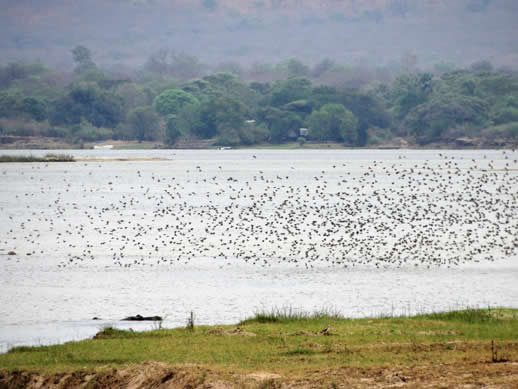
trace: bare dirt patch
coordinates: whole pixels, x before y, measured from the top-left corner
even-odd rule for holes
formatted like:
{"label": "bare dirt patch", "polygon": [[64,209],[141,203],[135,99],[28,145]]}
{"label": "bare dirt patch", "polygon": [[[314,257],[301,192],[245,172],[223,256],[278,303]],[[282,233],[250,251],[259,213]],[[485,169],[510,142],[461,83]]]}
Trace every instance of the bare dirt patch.
{"label": "bare dirt patch", "polygon": [[278,379],[282,377],[281,375],[272,373],[264,372],[257,372],[249,374],[245,377],[253,378],[252,379],[260,381],[276,379]]}
{"label": "bare dirt patch", "polygon": [[99,371],[80,371],[47,375],[41,373],[24,371],[0,372],[0,388],[30,388],[34,389],[49,388],[55,389],[82,388],[189,388],[256,388],[260,387],[281,388],[304,388],[337,387],[359,388],[416,387],[422,388],[455,387],[517,388],[518,383],[518,362],[501,363],[479,362],[411,366],[407,367],[372,367],[366,368],[345,366],[331,369],[310,369],[297,373],[281,375],[273,372],[259,371],[246,374],[233,374],[231,369],[221,371],[196,365],[182,366],[174,366],[160,362],[147,362],[118,369],[110,369]]}
{"label": "bare dirt patch", "polygon": [[238,328],[226,329],[219,327],[217,327],[206,331],[205,334],[209,335],[213,335],[238,336],[248,336],[255,337],[256,335],[255,333],[249,332],[237,327]]}
{"label": "bare dirt patch", "polygon": [[204,383],[207,377],[201,367],[194,366],[184,367],[174,367],[162,362],[147,362],[142,364],[132,365],[124,368],[103,370],[98,372],[88,371],[79,371],[71,373],[61,373],[50,375],[44,375],[34,372],[0,372],[0,388],[31,388],[35,389],[48,388],[57,389],[80,388],[186,388],[209,388],[213,387],[228,388],[232,386],[224,386],[221,382],[214,386]]}

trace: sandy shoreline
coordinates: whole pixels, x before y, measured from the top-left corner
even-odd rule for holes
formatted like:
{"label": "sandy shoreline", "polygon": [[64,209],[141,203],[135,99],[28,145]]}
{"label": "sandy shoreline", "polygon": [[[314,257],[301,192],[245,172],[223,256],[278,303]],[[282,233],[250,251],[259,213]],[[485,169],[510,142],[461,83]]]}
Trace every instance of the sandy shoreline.
{"label": "sandy shoreline", "polygon": [[171,159],[160,157],[88,157],[74,157],[74,160],[78,162],[119,162],[140,161],[171,161]]}

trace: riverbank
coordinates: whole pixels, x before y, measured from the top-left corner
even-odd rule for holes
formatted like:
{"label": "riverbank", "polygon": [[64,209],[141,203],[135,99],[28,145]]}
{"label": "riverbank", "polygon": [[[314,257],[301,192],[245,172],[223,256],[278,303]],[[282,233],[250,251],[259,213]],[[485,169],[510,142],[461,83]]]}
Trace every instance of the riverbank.
{"label": "riverbank", "polygon": [[45,162],[43,163],[52,162],[123,162],[163,161],[169,160],[168,158],[152,157],[121,157],[99,156],[93,156],[75,157],[71,155],[63,154],[47,154],[42,157],[38,157],[31,155],[0,155],[0,163],[26,163]]}
{"label": "riverbank", "polygon": [[[324,149],[388,149],[512,149],[518,147],[518,141],[510,139],[498,139],[472,138],[464,137],[422,144],[412,137],[405,138],[396,137],[382,143],[370,144],[364,147],[351,147],[339,142],[329,142],[307,141],[302,144],[295,141],[284,142],[279,144],[265,143],[250,145],[240,145],[224,149],[286,149],[290,150],[297,149]],[[192,139],[180,140],[176,145],[169,145],[161,142],[141,141],[108,140],[101,142],[67,143],[63,138],[2,136],[0,140],[0,149],[9,150],[31,149],[40,150],[85,149],[91,149],[98,148],[102,149],[137,150],[170,149],[219,149],[220,147],[215,145],[215,139]]]}
{"label": "riverbank", "polygon": [[327,312],[308,315],[285,311],[262,313],[232,326],[198,326],[194,322],[194,328],[157,329],[146,333],[104,328],[92,339],[53,346],[35,347],[17,347],[0,356],[0,387],[76,387],[82,385],[90,387],[147,387],[151,386],[176,387],[266,387],[384,387],[392,385],[438,386],[483,385],[505,388],[514,386],[518,381],[518,309],[496,309],[470,310],[403,317],[349,319]]}

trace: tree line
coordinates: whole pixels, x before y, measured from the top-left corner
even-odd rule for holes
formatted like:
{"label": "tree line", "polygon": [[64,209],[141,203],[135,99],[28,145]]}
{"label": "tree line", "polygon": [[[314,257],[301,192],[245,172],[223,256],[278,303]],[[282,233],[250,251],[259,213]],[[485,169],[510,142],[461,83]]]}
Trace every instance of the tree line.
{"label": "tree line", "polygon": [[282,77],[242,79],[239,68],[228,65],[226,70],[200,75],[201,64],[193,57],[178,55],[169,63],[158,53],[150,57],[140,74],[133,76],[104,71],[96,65],[88,48],[79,45],[71,51],[76,65],[73,73],[58,72],[37,63],[12,63],[0,68],[0,135],[58,137],[76,143],[113,139],[163,142],[174,146],[180,139],[212,139],[216,145],[232,146],[293,141],[341,142],[349,146],[362,146],[388,143],[394,137],[410,138],[421,144],[470,137],[518,140],[518,75],[510,71],[495,71],[489,61],[478,62],[465,69],[456,69],[452,66],[430,72],[421,72],[409,65],[406,71],[388,80],[373,79],[359,85],[318,81],[318,76],[341,67],[330,60],[323,60],[312,68],[295,59],[282,62]]}

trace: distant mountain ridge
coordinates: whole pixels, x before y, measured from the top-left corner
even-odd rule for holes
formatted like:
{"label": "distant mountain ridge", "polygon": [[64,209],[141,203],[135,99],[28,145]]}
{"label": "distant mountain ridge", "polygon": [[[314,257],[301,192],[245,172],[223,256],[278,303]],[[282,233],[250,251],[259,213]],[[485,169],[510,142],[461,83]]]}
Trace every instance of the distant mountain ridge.
{"label": "distant mountain ridge", "polygon": [[373,66],[395,66],[406,53],[416,53],[419,65],[452,64],[467,64],[482,59],[491,59],[498,65],[516,67],[518,48],[515,38],[518,15],[518,1],[512,0],[219,0],[3,0],[0,16],[0,64],[16,61],[33,61],[39,59],[64,69],[72,66],[71,48],[79,44],[89,47],[94,52],[94,60],[103,65],[116,65],[141,66],[151,54],[163,49],[193,55],[210,64],[232,61],[244,64],[278,62],[293,57],[312,65],[327,57],[345,64],[369,63]]}
{"label": "distant mountain ridge", "polygon": [[330,10],[336,10],[345,11],[349,13],[361,12],[363,10],[370,10],[391,8],[395,10],[418,6],[433,7],[442,7],[446,5],[451,5],[453,1],[439,0],[320,0],[316,1],[312,0],[177,0],[173,1],[163,0],[134,0],[135,3],[146,4],[179,5],[189,7],[197,7],[199,6],[213,10],[223,9],[226,10],[230,9],[248,13],[259,12],[266,10],[283,10],[300,11],[304,9],[325,11]]}

